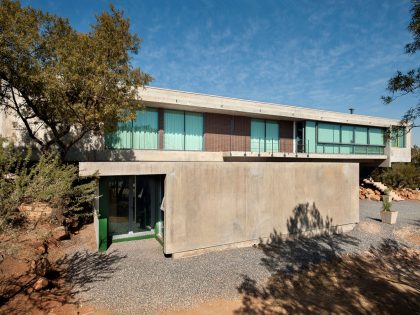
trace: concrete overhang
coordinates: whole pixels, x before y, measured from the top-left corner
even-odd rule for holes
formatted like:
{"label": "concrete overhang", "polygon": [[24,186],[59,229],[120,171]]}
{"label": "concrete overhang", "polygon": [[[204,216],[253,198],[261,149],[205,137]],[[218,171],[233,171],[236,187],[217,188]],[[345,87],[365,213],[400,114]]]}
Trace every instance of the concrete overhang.
{"label": "concrete overhang", "polygon": [[148,105],[164,108],[173,109],[216,113],[273,119],[296,120],[311,120],[333,122],[347,124],[386,127],[400,124],[399,120],[368,116],[342,113],[294,106],[231,98],[180,91],[151,87],[147,87],[139,90],[139,97]]}

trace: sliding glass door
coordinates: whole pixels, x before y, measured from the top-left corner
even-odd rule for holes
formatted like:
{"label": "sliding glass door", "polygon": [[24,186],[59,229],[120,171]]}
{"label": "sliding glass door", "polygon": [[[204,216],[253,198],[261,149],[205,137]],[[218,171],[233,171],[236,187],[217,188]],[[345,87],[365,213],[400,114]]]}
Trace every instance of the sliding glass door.
{"label": "sliding glass door", "polygon": [[124,237],[131,235],[144,235],[163,234],[163,221],[164,217],[162,209],[164,182],[164,175],[141,175],[139,176],[120,176],[110,177],[108,184],[109,225],[109,233],[113,238]]}

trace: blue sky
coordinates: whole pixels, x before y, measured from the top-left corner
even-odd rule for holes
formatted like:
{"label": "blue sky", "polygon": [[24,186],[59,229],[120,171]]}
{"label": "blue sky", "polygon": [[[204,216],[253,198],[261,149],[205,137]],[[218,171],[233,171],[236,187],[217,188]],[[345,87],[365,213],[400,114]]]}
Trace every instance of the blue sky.
{"label": "blue sky", "polygon": [[[398,70],[405,71],[418,65],[418,55],[411,56],[404,54],[404,45],[412,40],[407,28],[410,18],[410,2],[393,0],[371,1],[356,0],[328,1],[265,0],[257,1],[238,0],[214,1],[182,0],[174,1],[147,0],[133,1],[113,1],[116,7],[123,10],[131,20],[132,28],[143,40],[141,52],[132,60],[134,65],[151,74],[155,79],[152,86],[316,108],[345,112],[352,106],[358,114],[389,117],[399,119],[408,107],[417,103],[413,97],[405,97],[390,105],[384,105],[379,98],[386,93],[387,80]],[[80,31],[87,31],[98,13],[108,9],[109,1],[33,1],[27,0],[22,3],[68,18],[73,26]],[[420,130],[414,130],[413,142],[420,146]]]}

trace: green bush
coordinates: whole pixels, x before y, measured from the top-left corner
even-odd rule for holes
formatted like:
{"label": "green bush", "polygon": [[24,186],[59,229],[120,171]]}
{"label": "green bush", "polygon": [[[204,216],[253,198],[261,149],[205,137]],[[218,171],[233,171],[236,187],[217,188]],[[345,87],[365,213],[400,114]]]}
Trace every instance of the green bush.
{"label": "green bush", "polygon": [[89,208],[91,201],[95,199],[96,183],[94,179],[82,179],[78,177],[78,167],[74,165],[62,163],[56,154],[47,154],[41,155],[38,161],[29,167],[30,158],[32,153],[31,150],[23,151],[19,151],[11,144],[7,144],[4,139],[0,139],[0,229],[9,226],[17,226],[22,224],[24,219],[23,214],[17,210],[21,203],[42,202],[46,202],[56,210],[56,214],[60,217],[68,217],[73,218],[81,216],[87,216],[92,214]]}
{"label": "green bush", "polygon": [[387,200],[383,200],[382,205],[382,210],[385,211],[391,211],[392,204],[391,202]]}
{"label": "green bush", "polygon": [[410,188],[414,189],[420,187],[420,168],[413,163],[393,163],[391,168],[378,168],[373,172],[372,176],[375,180],[383,182],[386,185],[395,188]]}

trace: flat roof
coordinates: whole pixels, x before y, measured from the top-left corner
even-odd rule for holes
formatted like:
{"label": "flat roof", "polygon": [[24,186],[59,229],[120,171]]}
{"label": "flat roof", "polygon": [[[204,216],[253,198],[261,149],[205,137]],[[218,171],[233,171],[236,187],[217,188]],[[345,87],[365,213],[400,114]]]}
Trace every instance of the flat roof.
{"label": "flat roof", "polygon": [[297,120],[313,120],[348,124],[387,127],[400,124],[400,120],[387,118],[345,113],[287,105],[226,97],[197,93],[167,89],[149,86],[144,88],[140,88],[138,92],[139,97],[147,104],[164,108],[218,113],[225,114],[276,119]]}

